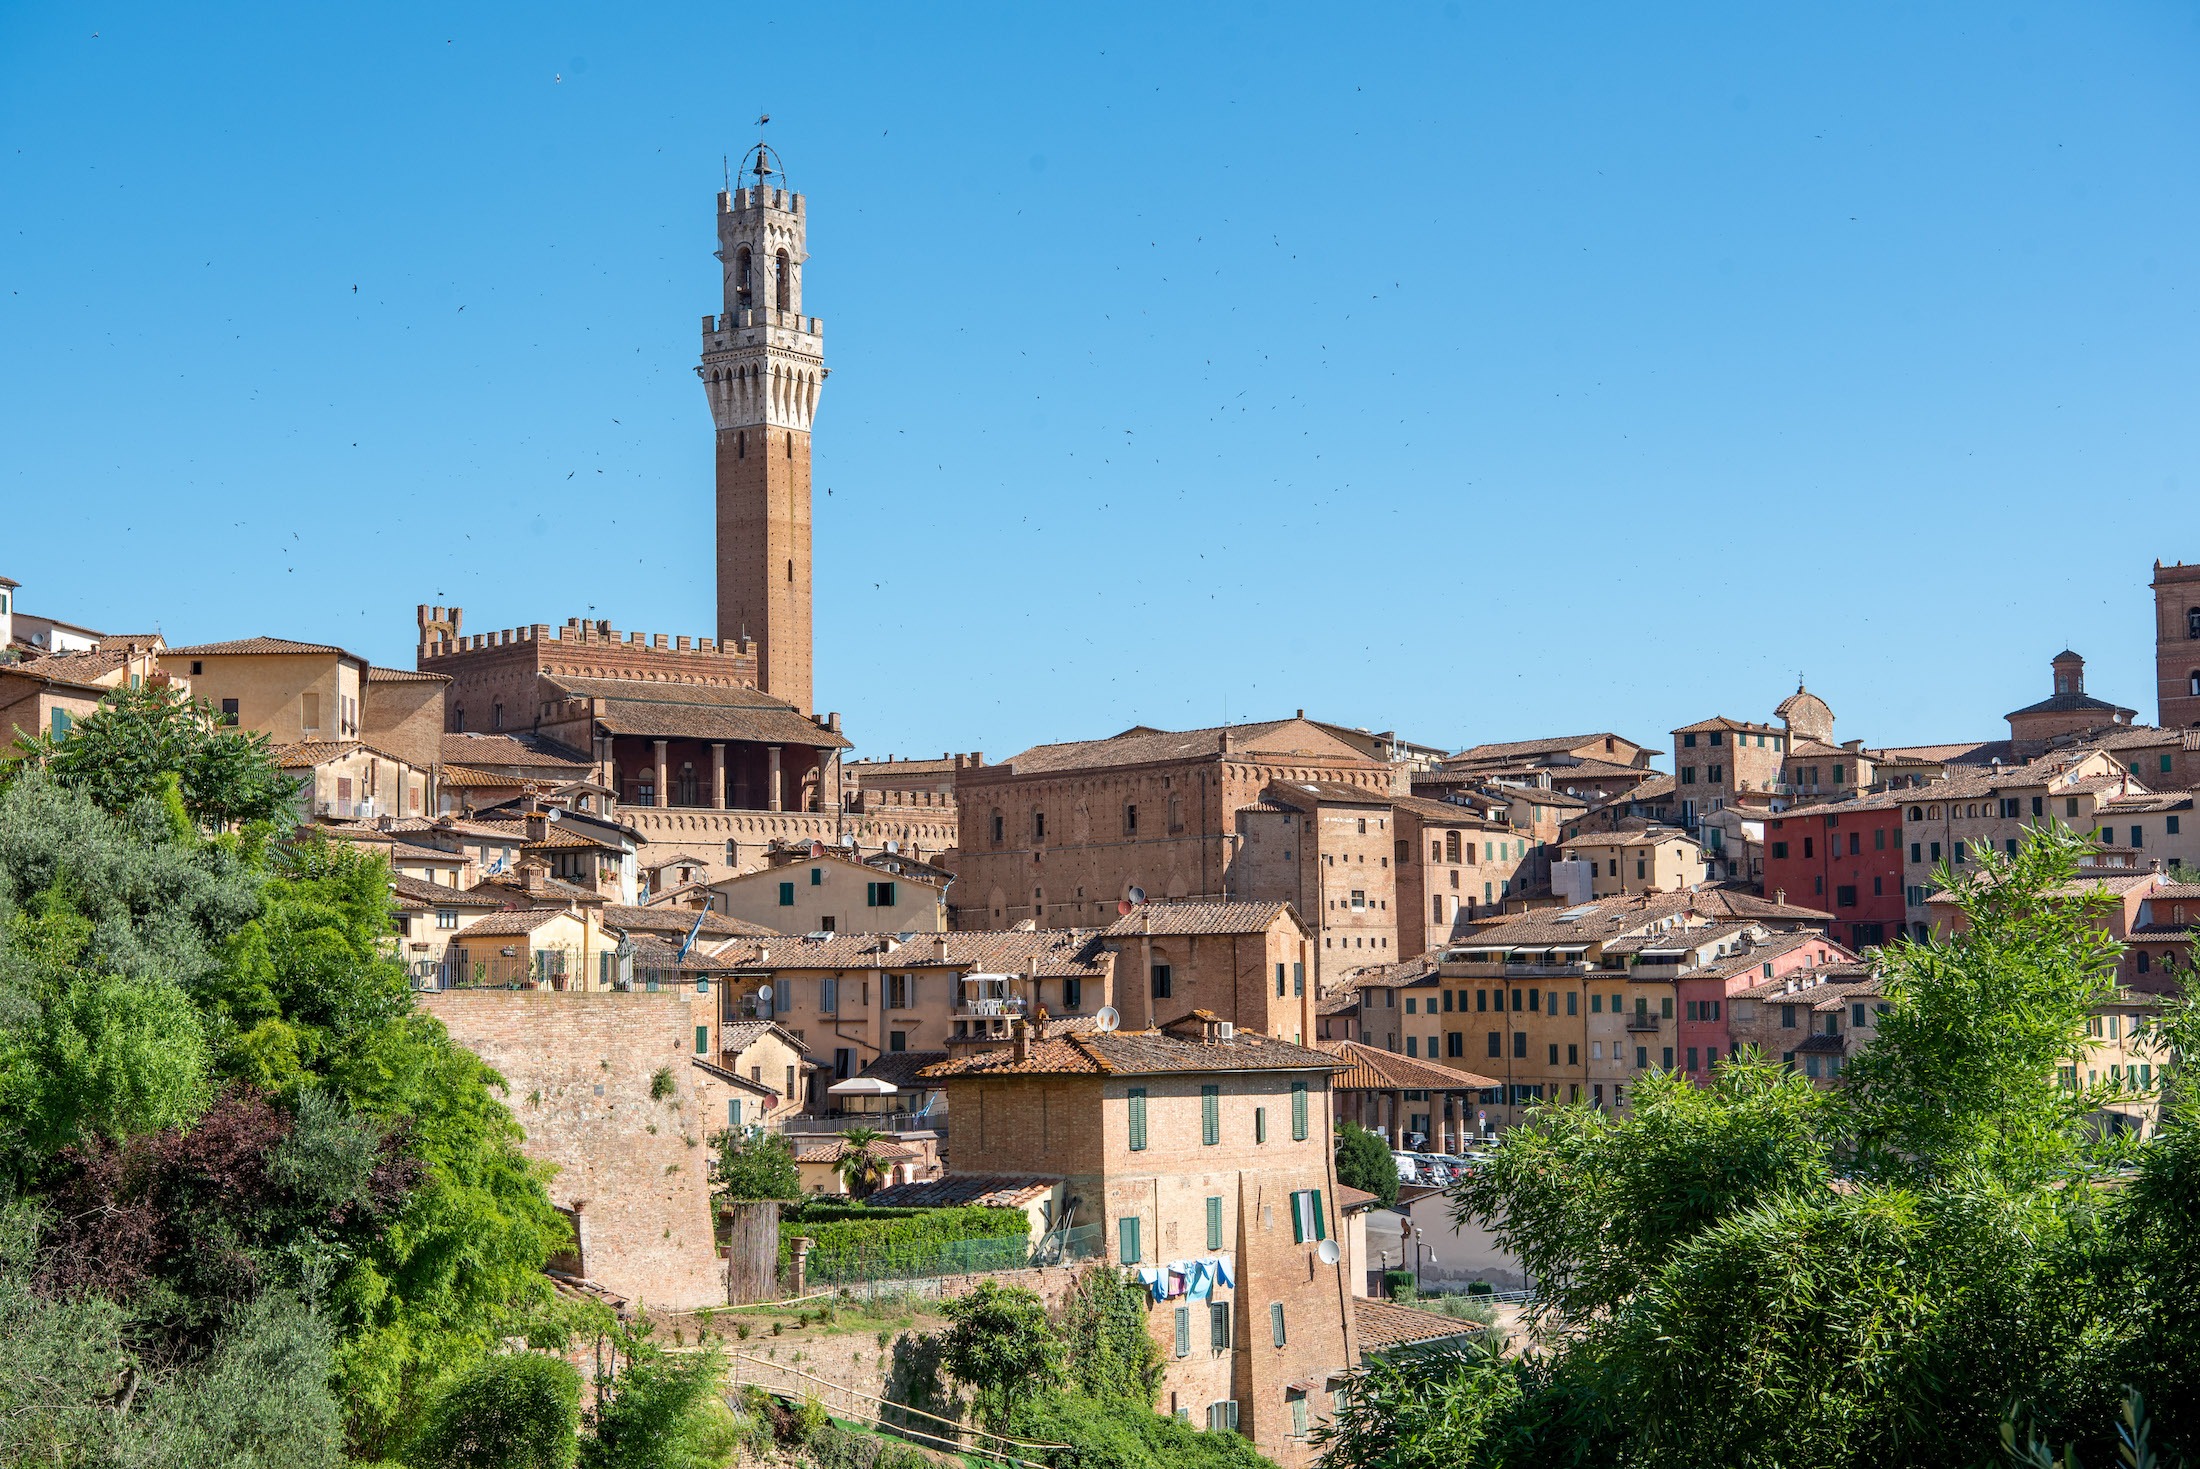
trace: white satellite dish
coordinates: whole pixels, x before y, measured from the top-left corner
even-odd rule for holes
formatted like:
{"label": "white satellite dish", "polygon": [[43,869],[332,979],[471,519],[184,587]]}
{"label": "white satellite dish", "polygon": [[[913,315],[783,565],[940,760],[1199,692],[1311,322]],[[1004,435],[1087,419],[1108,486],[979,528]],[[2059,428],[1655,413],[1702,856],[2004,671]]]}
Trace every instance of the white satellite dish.
{"label": "white satellite dish", "polygon": [[1324,1265],[1336,1265],[1342,1256],[1338,1243],[1333,1239],[1325,1239],[1318,1245],[1317,1256]]}
{"label": "white satellite dish", "polygon": [[884,850],[889,854],[898,854],[899,850],[899,842],[895,839],[888,839],[884,845]]}
{"label": "white satellite dish", "polygon": [[1142,904],[1147,900],[1143,888],[1135,885],[1129,888],[1127,894],[1129,901],[1134,905]]}
{"label": "white satellite dish", "polygon": [[1094,1017],[1095,1028],[1102,1033],[1113,1032],[1119,1027],[1121,1016],[1113,1006],[1103,1006]]}

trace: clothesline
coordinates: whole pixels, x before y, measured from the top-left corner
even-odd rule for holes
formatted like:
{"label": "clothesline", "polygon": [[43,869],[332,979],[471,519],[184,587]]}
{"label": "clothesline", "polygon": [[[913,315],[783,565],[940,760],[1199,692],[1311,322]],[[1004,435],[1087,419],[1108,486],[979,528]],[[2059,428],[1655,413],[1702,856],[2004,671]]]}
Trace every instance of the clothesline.
{"label": "clothesline", "polygon": [[1217,1287],[1236,1288],[1230,1258],[1224,1254],[1203,1257],[1167,1262],[1151,1267],[1138,1268],[1136,1274],[1155,1302],[1187,1296],[1206,1301]]}

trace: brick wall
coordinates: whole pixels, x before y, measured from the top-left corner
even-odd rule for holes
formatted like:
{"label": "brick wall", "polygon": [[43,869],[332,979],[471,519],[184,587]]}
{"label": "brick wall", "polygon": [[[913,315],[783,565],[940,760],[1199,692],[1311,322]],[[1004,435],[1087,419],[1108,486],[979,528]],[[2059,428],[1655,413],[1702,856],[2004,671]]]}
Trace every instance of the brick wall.
{"label": "brick wall", "polygon": [[[577,1218],[586,1276],[633,1301],[674,1309],[724,1303],[726,1286],[713,1235],[708,1188],[708,1137],[725,1127],[726,1102],[734,1091],[693,1067],[695,1002],[686,990],[657,992],[449,991],[423,995],[420,1003],[506,1079],[506,1102],[525,1131],[524,1153],[559,1170],[547,1185],[553,1202]],[[669,1069],[674,1091],[664,1099],[651,1098],[653,1077]]]}

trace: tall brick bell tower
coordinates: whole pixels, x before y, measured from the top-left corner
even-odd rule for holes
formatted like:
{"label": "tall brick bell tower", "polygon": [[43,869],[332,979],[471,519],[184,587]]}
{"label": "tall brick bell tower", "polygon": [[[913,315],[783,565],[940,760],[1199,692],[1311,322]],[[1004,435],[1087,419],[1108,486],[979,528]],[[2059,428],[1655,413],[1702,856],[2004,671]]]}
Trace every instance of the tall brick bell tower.
{"label": "tall brick bell tower", "polygon": [[822,322],[802,314],[806,216],[804,196],[787,190],[776,152],[759,142],[744,158],[743,185],[718,194],[717,228],[723,280],[723,315],[703,317],[703,352],[698,372],[706,387],[716,438],[717,544],[717,631],[721,640],[754,639],[761,688],[808,713],[812,702],[811,429],[823,379]]}

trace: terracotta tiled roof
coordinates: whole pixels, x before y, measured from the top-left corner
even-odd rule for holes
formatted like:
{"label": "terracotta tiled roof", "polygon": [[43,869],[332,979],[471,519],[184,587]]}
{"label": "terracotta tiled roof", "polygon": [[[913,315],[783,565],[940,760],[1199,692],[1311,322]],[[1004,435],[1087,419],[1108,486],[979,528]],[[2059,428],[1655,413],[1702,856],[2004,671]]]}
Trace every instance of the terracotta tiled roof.
{"label": "terracotta tiled roof", "polygon": [[1377,807],[1389,805],[1394,798],[1387,788],[1381,790],[1338,782],[1323,781],[1280,780],[1274,783],[1263,792],[1263,800],[1299,809],[1314,803]]}
{"label": "terracotta tiled roof", "polygon": [[1380,1048],[1351,1041],[1320,1041],[1317,1048],[1343,1063],[1348,1068],[1332,1082],[1338,1090],[1476,1090],[1503,1085],[1501,1081],[1396,1054]]}
{"label": "terracotta tiled roof", "polygon": [[955,1207],[959,1206],[1024,1207],[1050,1194],[1061,1180],[1040,1175],[960,1173],[933,1180],[895,1185],[876,1191],[866,1202],[875,1207]]}
{"label": "terracotta tiled roof", "polygon": [[563,908],[504,910],[484,916],[458,930],[455,939],[526,934],[567,913]]}
{"label": "terracotta tiled roof", "polygon": [[560,676],[546,681],[571,697],[602,701],[596,720],[612,733],[639,737],[738,740],[829,748],[849,748],[853,742],[813,721],[790,704],[758,689],[735,686],[695,685]]}
{"label": "terracotta tiled roof", "polygon": [[842,767],[844,773],[881,785],[890,786],[890,777],[901,775],[921,775],[934,776],[952,774],[958,767],[953,757],[938,759],[883,759],[873,758],[844,761]]}
{"label": "terracotta tiled roof", "polygon": [[1880,763],[1894,762],[1927,764],[1944,763],[1967,756],[1987,742],[1954,742],[1950,743],[1868,749],[1864,753]]}
{"label": "terracotta tiled roof", "polygon": [[1735,997],[1773,1002],[1816,1005],[1821,1001],[1839,1002],[1851,992],[1877,992],[1880,987],[1871,964],[1859,961],[1796,970],[1742,991]]}
{"label": "terracotta tiled roof", "polygon": [[[602,921],[605,926],[625,931],[685,934],[695,921],[697,910],[687,910],[607,903],[602,912]],[[776,932],[761,925],[712,913],[705,915],[702,930],[704,936],[730,938],[779,937]]]}
{"label": "terracotta tiled roof", "polygon": [[1695,845],[1694,839],[1678,828],[1649,826],[1638,828],[1626,828],[1607,832],[1585,831],[1566,841],[1564,846],[1626,847],[1663,845],[1671,840]]}
{"label": "terracotta tiled roof", "polygon": [[432,906],[498,909],[504,905],[495,898],[480,894],[475,890],[455,888],[447,885],[429,882],[399,873],[393,873],[389,880],[391,889],[400,895]]}
{"label": "terracotta tiled roof", "polygon": [[[1447,765],[1508,760],[1531,756],[1569,752],[1585,746],[1600,745],[1605,738],[1622,738],[1607,732],[1481,744],[1461,751],[1443,763]],[[1626,740],[1628,744],[1640,747],[1640,742]]]}
{"label": "terracotta tiled roof", "polygon": [[947,1060],[951,1052],[944,1050],[884,1052],[863,1068],[860,1076],[888,1082],[900,1088],[919,1091],[932,1089],[935,1084],[921,1080],[919,1074],[925,1067]]}
{"label": "terracotta tiled roof", "polygon": [[775,935],[744,940],[718,955],[727,966],[768,970],[797,969],[918,969],[944,967],[962,970],[1087,978],[1102,974],[1110,962],[1100,944],[1100,931],[1087,928],[1027,931],[968,931],[943,934],[915,933],[903,941],[899,935],[840,932],[822,935]]}
{"label": "terracotta tiled roof", "polygon": [[1432,979],[1438,972],[1438,961],[1434,955],[1424,954],[1411,959],[1384,964],[1370,965],[1347,971],[1339,979],[1337,986],[1348,989],[1392,989],[1410,986]]}
{"label": "terracotta tiled roof", "polygon": [[[837,1164],[850,1155],[852,1150],[843,1138],[835,1136],[811,1141],[797,1141],[794,1150],[795,1162],[811,1164]],[[871,1144],[869,1152],[877,1160],[888,1163],[907,1161],[922,1156],[919,1152],[883,1138]]]}
{"label": "terracotta tiled roof", "polygon": [[2095,712],[2110,716],[2102,721],[2103,725],[2114,722],[2113,716],[2134,717],[2137,711],[2082,693],[2059,693],[2010,713],[2006,718],[2015,718],[2033,714]]}
{"label": "terracotta tiled roof", "polygon": [[492,893],[510,902],[530,904],[547,900],[561,907],[570,902],[593,905],[606,903],[604,895],[594,890],[553,878],[546,878],[539,890],[531,892],[516,880],[500,878],[481,882],[478,888]]}
{"label": "terracotta tiled roof", "polygon": [[1771,724],[1737,720],[1724,716],[1713,716],[1693,723],[1677,727],[1671,732],[1678,734],[1693,732],[1724,731],[1739,731],[1775,733],[1785,733],[1781,726]]}
{"label": "terracotta tiled roof", "polygon": [[594,763],[587,754],[537,733],[493,733],[463,732],[441,735],[441,755],[444,763],[477,766],[540,766],[563,770],[577,769],[584,773],[594,771]]}
{"label": "terracotta tiled roof", "polygon": [[520,777],[485,771],[474,770],[461,766],[447,764],[441,769],[440,784],[454,788],[469,789],[479,788],[524,789],[529,783]]}
{"label": "terracotta tiled roof", "polygon": [[1240,935],[1266,932],[1281,915],[1295,917],[1288,902],[1223,901],[1194,900],[1151,902],[1139,905],[1104,932],[1111,938],[1133,938],[1148,935]]}
{"label": "terracotta tiled roof", "polygon": [[1385,1301],[1355,1296],[1352,1301],[1358,1342],[1363,1355],[1372,1354],[1471,1335],[1482,1329],[1474,1323]]}
{"label": "terracotta tiled roof", "polygon": [[451,675],[422,671],[401,669],[370,665],[368,671],[368,682],[375,683],[448,683],[453,682]]}
{"label": "terracotta tiled roof", "polygon": [[[1511,831],[1508,825],[1494,822],[1472,807],[1448,801],[1414,796],[1393,796],[1387,801],[1395,810],[1411,815],[1424,824],[1449,825],[1488,831]],[[1569,799],[1569,804],[1580,804]]]}
{"label": "terracotta tiled roof", "polygon": [[1567,908],[1537,910],[1474,932],[1448,946],[1452,950],[1512,947],[1548,947],[1560,944],[1590,945],[1605,942],[1637,929],[1678,917],[1688,909],[1688,893],[1622,895],[1597,899]]}
{"label": "terracotta tiled roof", "polygon": [[1379,1205],[1379,1196],[1348,1185],[1338,1184],[1334,1191],[1334,1199],[1340,1213],[1352,1213]]}
{"label": "terracotta tiled roof", "polygon": [[[1170,732],[1140,725],[1108,738],[1034,746],[996,767],[979,767],[979,774],[1000,768],[1017,775],[1076,769],[1219,757],[1223,726]],[[1378,764],[1344,741],[1303,720],[1293,719],[1228,726],[1232,756],[1250,758],[1266,755],[1309,758],[1328,765],[1344,762],[1375,768]]]}
{"label": "terracotta tiled roof", "polygon": [[1029,1056],[1019,1060],[1014,1047],[1007,1046],[956,1057],[923,1070],[926,1079],[1018,1074],[1142,1075],[1235,1071],[1342,1070],[1342,1063],[1321,1051],[1242,1031],[1229,1041],[1194,1041],[1157,1031],[1113,1032],[1042,1040],[1032,1044]]}
{"label": "terracotta tiled roof", "polygon": [[169,648],[165,657],[193,657],[274,654],[333,654],[365,662],[341,647],[265,636]]}
{"label": "terracotta tiled roof", "polygon": [[2169,791],[2142,795],[2138,794],[2113,798],[2100,804],[2099,810],[2112,815],[2118,815],[2189,810],[2194,802],[2190,791]]}
{"label": "terracotta tiled roof", "polygon": [[276,765],[283,769],[308,769],[355,753],[366,747],[361,742],[354,740],[336,741],[304,741],[278,746],[271,751]]}
{"label": "terracotta tiled roof", "polygon": [[[1826,941],[1813,931],[1787,934],[1775,934],[1745,950],[1720,959],[1716,959],[1689,972],[1686,978],[1722,978],[1736,976],[1750,971],[1806,945]],[[1831,945],[1836,952],[1846,954],[1846,950],[1837,945]]]}
{"label": "terracotta tiled roof", "polygon": [[1813,923],[1831,922],[1832,915],[1825,911],[1723,888],[1702,888],[1689,895],[1693,898],[1695,911],[1705,916]]}
{"label": "terracotta tiled roof", "polygon": [[1660,798],[1673,796],[1677,787],[1674,775],[1653,773],[1651,777],[1639,785],[1614,797],[1614,802],[1653,803]]}

